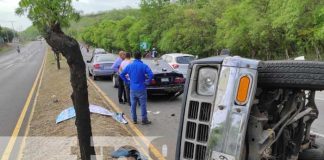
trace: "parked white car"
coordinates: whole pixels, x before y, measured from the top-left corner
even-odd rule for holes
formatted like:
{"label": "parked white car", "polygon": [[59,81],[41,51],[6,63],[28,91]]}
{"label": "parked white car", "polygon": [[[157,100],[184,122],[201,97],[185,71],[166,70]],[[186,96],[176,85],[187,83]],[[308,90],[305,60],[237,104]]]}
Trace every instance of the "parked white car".
{"label": "parked white car", "polygon": [[181,53],[170,53],[168,54],[164,54],[161,58],[163,59],[177,71],[181,73],[186,77],[188,68],[188,66],[190,63],[192,61],[196,59],[194,55],[187,54]]}
{"label": "parked white car", "polygon": [[106,54],[107,53],[104,49],[100,48],[95,48],[92,54],[92,56],[94,56],[98,54]]}

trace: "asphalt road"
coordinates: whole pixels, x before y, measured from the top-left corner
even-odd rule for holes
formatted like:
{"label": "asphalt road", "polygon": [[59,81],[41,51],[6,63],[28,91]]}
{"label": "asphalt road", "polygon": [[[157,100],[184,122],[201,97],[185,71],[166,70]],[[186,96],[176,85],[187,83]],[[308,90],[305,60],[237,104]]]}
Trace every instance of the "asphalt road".
{"label": "asphalt road", "polygon": [[[142,131],[145,136],[150,137],[159,137],[152,142],[160,151],[162,154],[162,146],[165,145],[167,146],[167,154],[166,159],[170,160],[174,159],[175,154],[177,137],[180,113],[182,101],[183,95],[172,101],[168,101],[168,97],[162,96],[155,96],[148,99],[147,109],[149,113],[148,114],[149,119],[152,121],[152,125],[145,125],[145,126],[138,124],[137,127]],[[312,127],[312,131],[319,137],[317,139],[319,143],[324,144],[324,91],[322,92],[317,92],[316,99],[316,103],[318,107],[320,115],[318,119],[314,123]],[[119,105],[126,115],[130,117],[130,110],[128,105],[119,104],[117,94],[118,94],[118,90],[114,88],[111,80],[107,78],[103,78],[96,81],[95,82],[106,94],[109,97],[117,104]],[[84,52],[85,59],[90,59],[91,55]],[[138,116],[140,116],[140,110],[138,107],[137,112]]]}
{"label": "asphalt road", "polygon": [[[30,91],[35,80],[43,59],[45,51],[45,42],[35,41],[22,46],[20,54],[17,53],[16,50],[12,50],[5,53],[0,53],[0,120],[0,158],[2,154],[4,149],[7,144],[7,140],[12,134],[27,98]],[[23,135],[21,131],[19,135]]]}

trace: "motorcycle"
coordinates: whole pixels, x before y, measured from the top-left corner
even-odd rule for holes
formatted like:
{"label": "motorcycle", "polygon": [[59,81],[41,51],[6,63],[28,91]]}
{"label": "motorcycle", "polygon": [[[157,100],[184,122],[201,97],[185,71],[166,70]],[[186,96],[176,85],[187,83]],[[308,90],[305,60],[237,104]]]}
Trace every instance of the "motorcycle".
{"label": "motorcycle", "polygon": [[324,160],[324,149],[321,145],[316,143],[316,137],[311,134],[311,125],[318,116],[319,112],[315,103],[315,92],[324,89],[324,62],[302,61],[262,61],[243,58],[236,56],[219,56],[193,61],[189,67],[185,88],[177,144],[176,159],[213,160]]}

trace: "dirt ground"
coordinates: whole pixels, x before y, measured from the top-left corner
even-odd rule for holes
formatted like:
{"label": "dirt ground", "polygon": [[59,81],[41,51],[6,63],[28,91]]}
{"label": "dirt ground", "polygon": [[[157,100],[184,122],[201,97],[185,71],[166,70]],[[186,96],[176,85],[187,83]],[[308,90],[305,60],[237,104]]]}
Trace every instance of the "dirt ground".
{"label": "dirt ground", "polygon": [[[55,121],[58,114],[65,109],[73,105],[70,96],[72,90],[69,79],[69,69],[64,58],[61,61],[61,69],[57,71],[55,60],[53,54],[48,52],[46,63],[44,67],[44,73],[41,84],[38,97],[36,103],[30,125],[29,130],[22,153],[22,159],[77,159],[75,154],[78,154],[77,143],[77,135],[75,123],[75,119],[72,119],[56,124]],[[111,117],[104,116],[96,114],[91,114],[92,128],[95,144],[100,145],[98,147],[95,145],[97,153],[104,155],[102,159],[112,159],[108,156],[113,148],[109,146],[122,145],[126,140],[128,144],[134,144],[133,140],[124,137],[130,137],[130,134],[127,130],[125,125],[117,122]],[[98,105],[113,111],[111,108],[103,99],[92,86],[88,84],[89,100],[90,104]]]}

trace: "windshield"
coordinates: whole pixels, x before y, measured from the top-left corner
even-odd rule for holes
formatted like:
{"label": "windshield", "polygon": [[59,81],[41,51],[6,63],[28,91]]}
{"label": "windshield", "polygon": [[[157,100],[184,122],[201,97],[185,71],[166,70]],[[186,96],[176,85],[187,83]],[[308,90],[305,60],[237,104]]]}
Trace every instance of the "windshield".
{"label": "windshield", "polygon": [[96,56],[96,60],[95,58],[96,62],[113,61],[115,60],[115,56],[111,55],[103,54],[104,55],[100,55]]}
{"label": "windshield", "polygon": [[178,57],[176,58],[176,62],[180,64],[188,64],[195,59],[193,56],[180,56],[182,57]]}

